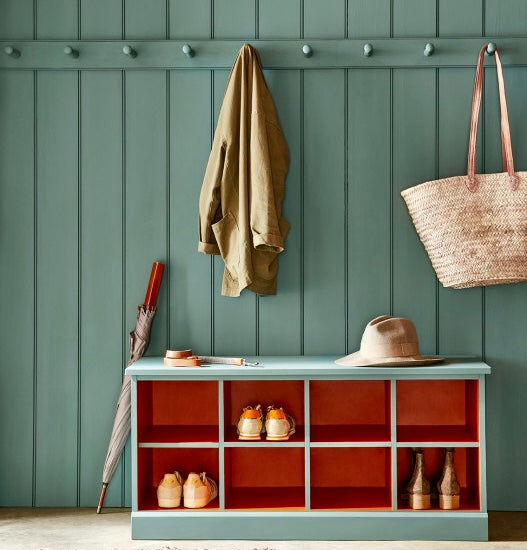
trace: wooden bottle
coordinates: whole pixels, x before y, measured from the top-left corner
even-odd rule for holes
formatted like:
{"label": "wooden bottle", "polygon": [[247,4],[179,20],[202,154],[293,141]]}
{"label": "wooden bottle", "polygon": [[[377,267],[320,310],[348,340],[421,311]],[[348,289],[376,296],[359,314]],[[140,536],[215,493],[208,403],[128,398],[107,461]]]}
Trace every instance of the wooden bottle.
{"label": "wooden bottle", "polygon": [[421,510],[430,508],[430,482],[426,475],[426,469],[424,459],[424,455],[422,449],[414,449],[414,468],[412,476],[406,487],[409,498],[409,504],[412,509]]}
{"label": "wooden bottle", "polygon": [[437,486],[439,493],[439,504],[441,509],[450,510],[459,508],[460,504],[460,487],[456,475],[454,465],[454,449],[448,447],[445,451],[445,459],[442,474],[437,484]]}

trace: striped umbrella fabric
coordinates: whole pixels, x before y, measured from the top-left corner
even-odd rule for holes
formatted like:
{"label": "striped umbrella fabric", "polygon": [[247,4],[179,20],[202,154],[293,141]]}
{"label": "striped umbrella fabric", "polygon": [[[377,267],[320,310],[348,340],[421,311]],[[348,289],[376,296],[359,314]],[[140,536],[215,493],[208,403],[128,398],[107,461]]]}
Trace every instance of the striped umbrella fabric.
{"label": "striped umbrella fabric", "polygon": [[[131,380],[129,376],[125,376],[123,382],[116,409],[113,427],[103,471],[102,480],[103,485],[96,513],[100,513],[104,500],[106,489],[116,469],[131,429]],[[130,357],[127,366],[129,366],[142,357],[148,345],[152,321],[155,314],[155,308],[139,306],[135,330],[130,333]]]}

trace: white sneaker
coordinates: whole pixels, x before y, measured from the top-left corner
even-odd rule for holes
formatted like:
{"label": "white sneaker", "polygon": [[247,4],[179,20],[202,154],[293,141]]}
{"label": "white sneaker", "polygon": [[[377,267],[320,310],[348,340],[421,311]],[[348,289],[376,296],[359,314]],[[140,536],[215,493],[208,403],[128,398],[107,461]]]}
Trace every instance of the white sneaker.
{"label": "white sneaker", "polygon": [[205,472],[199,474],[192,472],[189,475],[183,486],[184,507],[189,508],[202,508],[218,496],[218,485],[213,479],[207,476]]}
{"label": "white sneaker", "polygon": [[295,421],[292,416],[285,413],[282,407],[268,406],[267,411],[265,429],[267,433],[266,439],[273,441],[284,441],[289,439],[289,437],[295,433]]}
{"label": "white sneaker", "polygon": [[238,440],[260,440],[263,429],[263,413],[259,404],[254,407],[250,406],[245,407],[237,423]]}
{"label": "white sneaker", "polygon": [[157,489],[158,506],[164,508],[175,508],[180,506],[180,504],[182,493],[182,487],[183,481],[181,475],[177,471],[173,473],[166,473],[163,479]]}

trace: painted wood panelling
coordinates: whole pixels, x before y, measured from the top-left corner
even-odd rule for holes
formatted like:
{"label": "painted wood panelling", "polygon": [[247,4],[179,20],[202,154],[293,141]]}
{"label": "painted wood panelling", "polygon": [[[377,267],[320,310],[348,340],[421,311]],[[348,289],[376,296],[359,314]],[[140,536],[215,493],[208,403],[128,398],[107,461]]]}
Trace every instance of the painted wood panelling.
{"label": "painted wood panelling", "polygon": [[[167,262],[148,354],[161,354],[169,346],[219,354],[311,354],[352,352],[358,347],[365,322],[382,313],[409,316],[416,322],[423,353],[484,355],[494,370],[487,383],[489,509],[526,509],[527,491],[522,458],[527,450],[522,421],[527,412],[522,390],[527,383],[527,346],[523,329],[527,300],[525,284],[451,291],[439,285],[400,196],[400,190],[426,180],[465,172],[473,68],[272,69],[265,73],[291,153],[283,210],[292,226],[280,262],[277,296],[261,298],[246,292],[237,300],[220,296],[223,261],[197,253],[197,200],[228,76],[227,70],[39,71],[0,71],[0,270],[2,302],[11,306],[1,323],[0,413],[5,420],[0,430],[0,505],[95,506],[129,339],[154,259]],[[526,3],[521,0],[328,0],[89,0],[1,0],[0,5],[0,39],[241,39],[424,37],[442,36],[527,36]],[[505,70],[516,166],[526,170],[527,68],[511,67]],[[501,171],[495,70],[488,66],[478,163],[480,171]],[[130,505],[130,454],[128,446],[107,495],[107,506]]]}
{"label": "painted wood panelling", "polygon": [[34,129],[34,76],[32,72],[0,71],[0,192],[0,298],[6,309],[6,314],[0,318],[0,345],[3,352],[0,371],[0,414],[3,419],[0,429],[0,436],[3,442],[0,448],[0,500],[0,505],[23,506],[31,505],[33,501],[34,463],[33,451],[35,398],[35,332],[34,328],[35,298],[35,242]]}
{"label": "painted wood panelling", "polygon": [[[523,473],[524,463],[520,458],[527,450],[525,446],[525,424],[522,419],[527,418],[527,403],[523,391],[527,382],[527,341],[522,324],[525,315],[527,300],[527,286],[523,284],[485,288],[484,330],[485,334],[485,357],[493,364],[494,370],[486,393],[491,409],[487,417],[487,430],[492,443],[487,452],[488,472],[488,489],[491,508],[527,510],[527,480]],[[515,170],[527,170],[527,129],[524,123],[527,112],[526,90],[527,82],[527,68],[510,68],[504,70],[515,166]],[[502,171],[501,162],[497,84],[495,71],[487,69],[485,77],[484,167],[486,171]],[[527,3],[516,0],[507,0],[507,2],[488,2],[485,24],[487,31],[500,35],[527,35]],[[511,478],[515,480],[513,486],[509,485]]]}
{"label": "painted wood panelling", "polygon": [[[81,252],[80,256],[81,276],[80,354],[81,368],[80,391],[80,489],[79,502],[81,506],[90,506],[96,498],[100,488],[90,481],[101,476],[100,464],[104,463],[114,412],[110,407],[94,407],[94,396],[101,402],[114,402],[121,386],[122,374],[117,366],[123,364],[123,225],[122,114],[122,76],[120,72],[108,71],[88,71],[81,75],[80,149],[81,153],[81,185],[80,210],[81,214],[80,237]],[[117,483],[108,488],[107,500],[115,505],[120,502],[121,488]]]}
{"label": "painted wood panelling", "polygon": [[304,354],[320,355],[332,350],[336,353],[345,353],[346,316],[345,297],[346,258],[345,237],[343,229],[345,225],[345,130],[343,113],[345,106],[345,71],[337,69],[308,71],[304,72],[304,131],[303,240],[304,253],[303,257],[304,325]]}
{"label": "painted wood panelling", "polygon": [[79,386],[79,172],[78,145],[78,100],[79,80],[78,73],[46,71],[38,74],[36,82],[37,100],[37,117],[36,186],[37,202],[36,225],[36,275],[37,279],[36,298],[36,427],[35,449],[36,489],[35,503],[39,506],[75,505],[77,501]]}
{"label": "painted wood panelling", "polygon": [[[169,335],[170,349],[183,349],[190,348],[205,355],[212,351],[212,307],[212,257],[196,253],[196,224],[188,224],[189,205],[198,205],[201,186],[194,184],[203,177],[203,167],[207,164],[212,124],[211,113],[211,71],[188,72],[182,70],[170,72],[170,137],[170,226],[169,230],[170,246],[170,325]],[[189,139],[188,130],[194,126],[193,139]]]}
{"label": "painted wood panelling", "polygon": [[258,336],[259,354],[271,353],[275,355],[300,355],[302,350],[301,315],[302,296],[300,283],[302,274],[301,260],[302,238],[302,223],[301,156],[301,106],[299,101],[301,85],[300,71],[276,70],[266,72],[266,79],[271,91],[284,133],[287,137],[290,160],[286,192],[283,207],[283,215],[290,224],[290,229],[287,238],[288,245],[279,258],[279,276],[281,291],[276,295],[259,298],[258,323],[259,332]]}

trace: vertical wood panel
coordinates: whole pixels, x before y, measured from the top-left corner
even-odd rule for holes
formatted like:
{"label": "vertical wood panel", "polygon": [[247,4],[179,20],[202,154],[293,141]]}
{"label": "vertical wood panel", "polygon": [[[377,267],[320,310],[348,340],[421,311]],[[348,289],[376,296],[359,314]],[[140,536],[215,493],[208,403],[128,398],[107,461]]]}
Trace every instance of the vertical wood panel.
{"label": "vertical wood panel", "polygon": [[[527,379],[527,342],[523,330],[527,300],[527,286],[523,284],[490,287],[485,289],[485,346],[486,358],[494,368],[487,385],[487,439],[492,442],[487,451],[489,509],[512,510],[525,509],[525,496],[527,492],[524,463],[521,458],[525,451],[525,435],[524,424],[519,420],[527,415],[527,405],[520,388],[525,388]],[[504,70],[515,166],[515,170],[526,170],[527,130],[523,122],[527,113],[524,93],[527,83],[527,71],[523,68],[512,68]],[[499,128],[499,110],[495,69],[488,66],[486,70],[485,95],[485,171],[489,173],[502,171],[501,162]],[[507,36],[527,34],[527,3],[516,0],[498,1],[486,0],[486,33]],[[511,479],[515,480],[514,485],[509,484]]]}
{"label": "vertical wood panel", "polygon": [[[167,212],[166,133],[166,75],[164,71],[139,71],[126,73],[126,280],[126,331],[131,330],[135,325],[137,307],[143,301],[153,261],[166,261]],[[165,277],[158,298],[157,311],[152,327],[148,355],[163,355],[167,347],[167,286]]]}
{"label": "vertical wood panel", "polygon": [[171,259],[170,302],[170,349],[190,348],[204,354],[211,353],[211,257],[197,252],[197,212],[201,185],[210,149],[211,119],[211,73],[207,71],[194,71],[175,70],[171,72],[170,91],[170,160],[171,164],[170,185],[170,255]]}
{"label": "vertical wood panel", "polygon": [[[393,166],[393,225],[392,229],[393,293],[393,315],[410,318],[416,324],[421,352],[434,353],[437,347],[437,280],[429,259],[417,235],[400,192],[408,187],[437,178],[436,153],[436,69],[393,69],[393,126],[392,130]],[[393,25],[394,36],[434,36],[436,28],[436,0],[394,0]]]}
{"label": "vertical wood panel", "polygon": [[[257,328],[256,322],[257,316],[257,298],[254,293],[244,290],[240,296],[235,298],[221,296],[222,279],[224,268],[224,263],[220,256],[214,256],[214,261],[213,315],[213,350],[216,355],[228,355],[232,354],[251,355],[257,353],[257,344],[256,340]],[[229,71],[214,70],[214,95],[213,99],[215,126],[221,106]]]}
{"label": "vertical wood panel", "polygon": [[255,26],[255,2],[252,0],[214,0],[214,38],[244,38],[249,39],[255,36],[256,27]]}
{"label": "vertical wood panel", "polygon": [[393,188],[393,303],[394,315],[410,318],[416,324],[421,352],[434,354],[436,347],[436,278],[429,259],[417,235],[400,192],[404,189],[436,178],[436,138],[435,115],[436,73],[434,69],[394,69],[393,96],[394,119],[393,124]]}
{"label": "vertical wood panel", "polygon": [[482,4],[483,0],[464,0],[462,3],[457,0],[438,0],[439,18],[439,36],[446,37],[468,36],[472,37],[481,35],[482,29]]}
{"label": "vertical wood panel", "polygon": [[348,105],[348,272],[348,341],[350,350],[358,349],[363,330],[367,322],[379,315],[390,313],[391,268],[390,263],[391,180],[390,121],[391,117],[390,94],[390,71],[386,69],[349,70]]}
{"label": "vertical wood panel", "polygon": [[3,0],[0,4],[0,39],[5,40],[13,38],[19,40],[29,40],[33,39],[33,0]]}
{"label": "vertical wood panel", "polygon": [[37,225],[37,350],[36,473],[36,506],[58,506],[77,504],[78,339],[78,137],[77,110],[78,78],[76,72],[45,71],[37,75],[37,201],[38,206]]}
{"label": "vertical wood panel", "polygon": [[304,36],[307,38],[345,38],[347,24],[346,19],[346,5],[345,0],[326,0],[323,2],[316,0],[304,0]]}
{"label": "vertical wood panel", "polygon": [[1,444],[0,449],[0,506],[26,506],[32,504],[33,466],[33,415],[34,291],[34,167],[33,163],[34,123],[33,72],[2,71],[0,75],[0,281],[0,301],[7,306],[6,313],[0,320],[0,346],[2,350],[0,417],[4,419],[0,429]]}
{"label": "vertical wood panel", "polygon": [[125,37],[131,39],[163,39],[167,37],[166,25],[167,5],[166,0],[125,0]]}
{"label": "vertical wood panel", "polygon": [[[126,184],[125,193],[125,224],[126,229],[125,280],[125,332],[134,329],[138,306],[143,301],[153,261],[167,262],[167,190],[166,127],[167,123],[166,102],[166,71],[129,71],[125,77],[126,126],[125,173]],[[163,355],[168,346],[167,329],[168,306],[167,302],[169,273],[167,269],[158,297],[157,311],[152,324],[150,341],[146,355]],[[130,449],[128,444],[124,452],[125,488],[125,506],[130,504]],[[128,345],[126,334],[122,336],[127,351]]]}
{"label": "vertical wood panel", "polygon": [[120,39],[122,36],[122,29],[123,25],[122,18],[122,0],[91,0],[80,2],[81,12],[81,39]]}
{"label": "vertical wood panel", "polygon": [[348,0],[348,32],[349,38],[365,38],[390,37],[390,0]]}
{"label": "vertical wood panel", "polygon": [[[438,174],[440,178],[466,174],[467,166],[468,135],[474,74],[474,69],[439,69],[438,92],[438,147],[439,159]],[[481,355],[482,347],[483,297],[483,292],[481,288],[466,289],[462,291],[445,288],[439,284],[438,307],[438,352],[442,354],[468,354]],[[439,36],[478,36],[482,30],[482,0],[471,0],[461,3],[454,0],[439,0]],[[482,166],[482,134],[480,125],[478,152],[478,172]]]}
{"label": "vertical wood panel", "polygon": [[[348,153],[347,239],[348,243],[347,294],[348,321],[347,352],[358,350],[365,325],[376,316],[391,313],[391,238],[392,178],[391,134],[391,71],[387,69],[374,70],[348,70]],[[389,37],[391,25],[391,8],[389,0],[348,0],[348,32],[350,37]]]}
{"label": "vertical wood panel", "polygon": [[[494,368],[487,387],[487,430],[488,440],[492,442],[487,453],[490,509],[511,510],[524,509],[527,481],[524,474],[525,426],[521,419],[527,417],[527,405],[522,390],[527,385],[527,342],[524,329],[527,310],[527,286],[523,284],[491,286],[485,289],[485,342],[486,358]],[[524,94],[518,92],[527,88],[527,70],[523,68],[508,68],[504,72],[515,165],[516,171],[527,170],[527,160],[524,152],[527,147],[527,130],[523,122],[527,113],[527,107]],[[495,68],[486,69],[485,106],[485,172],[501,172],[499,113]],[[508,14],[507,20],[512,20],[512,14]],[[510,484],[511,479],[515,480],[513,488]]]}
{"label": "vertical wood panel", "polygon": [[[167,130],[169,122],[167,118],[167,87],[168,71],[147,70],[138,72],[124,72],[125,134],[124,168],[125,191],[125,332],[123,341],[126,356],[128,356],[128,333],[135,325],[137,307],[143,301],[153,261],[160,261],[167,264],[157,303],[157,312],[152,325],[147,355],[163,355],[168,346],[168,304],[170,280],[170,264],[168,254],[168,213]],[[130,38],[165,38],[167,34],[167,0],[125,0],[125,37]],[[121,463],[124,473],[123,505],[131,506],[131,463],[130,440],[124,450]]]}
{"label": "vertical wood panel", "polygon": [[[474,69],[439,69],[439,105],[438,109],[439,165],[439,178],[467,174],[468,132],[470,121]],[[482,288],[476,288],[460,290],[444,288],[441,284],[439,290],[439,354],[467,354],[480,355],[482,350]],[[481,131],[480,133],[478,170],[481,170]]]}
{"label": "vertical wood panel", "polygon": [[346,334],[345,295],[345,252],[344,229],[345,225],[344,128],[345,123],[342,113],[345,103],[345,72],[341,70],[312,70],[304,73],[304,350],[305,354],[343,353],[345,349]]}
{"label": "vertical wood panel", "polygon": [[70,0],[43,0],[36,2],[37,34],[37,39],[67,39],[78,38],[78,2]]}
{"label": "vertical wood panel", "polygon": [[485,0],[485,24],[487,36],[525,36],[527,33],[527,2],[524,0]]}
{"label": "vertical wood panel", "polygon": [[209,39],[211,34],[211,4],[214,0],[169,0],[170,39]]}
{"label": "vertical wood panel", "polygon": [[280,38],[295,38],[300,36],[300,0],[259,0],[259,39]]}
{"label": "vertical wood panel", "polygon": [[283,215],[290,224],[290,230],[285,241],[285,250],[279,256],[279,264],[276,295],[259,298],[259,353],[263,355],[299,355],[301,350],[300,315],[301,245],[301,216],[300,207],[301,201],[300,156],[300,105],[298,100],[300,93],[300,72],[291,70],[266,71],[266,79],[273,97],[282,129],[289,149],[290,161],[289,169],[285,184],[285,195],[283,203]]}
{"label": "vertical wood panel", "polygon": [[[438,127],[439,177],[446,177],[466,173],[467,165],[468,133],[474,73],[474,69],[461,69],[440,69],[438,87]],[[482,351],[482,330],[478,330],[483,321],[483,292],[481,288],[467,289],[461,292],[451,289],[447,289],[440,285],[438,299],[438,319],[439,323],[438,352],[442,354],[470,354],[479,355]],[[461,3],[450,0],[439,0],[439,36],[476,36],[482,32],[482,11],[481,0],[471,0]],[[478,171],[482,170],[482,133],[480,124],[478,151]]]}
{"label": "vertical wood panel", "polygon": [[[123,360],[122,299],[122,129],[122,80],[120,71],[85,71],[81,79],[81,262],[81,399],[80,506],[93,506],[97,501],[103,467],[113,422],[116,401],[121,387]],[[107,506],[119,506],[121,502],[120,467],[110,485],[105,502]]]}
{"label": "vertical wood panel", "polygon": [[393,34],[398,37],[405,36],[419,36],[426,37],[435,36],[436,32],[436,0],[393,0]]}
{"label": "vertical wood panel", "polygon": [[[122,74],[115,72],[82,72],[81,89],[81,311],[81,413],[79,491],[79,505],[93,506],[98,497],[102,471],[112,428],[116,401],[120,391],[124,361],[123,319],[123,264],[122,105]],[[123,35],[123,0],[92,0],[81,3],[81,35],[83,39],[120,39]],[[116,470],[107,491],[105,506],[120,506],[124,472],[122,460]],[[105,304],[106,314],[101,318],[101,303]],[[101,407],[94,400],[93,395],[100,396]],[[108,221],[100,225],[101,214]]]}

